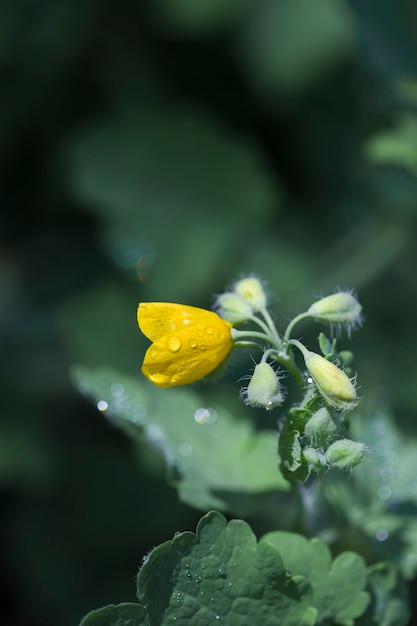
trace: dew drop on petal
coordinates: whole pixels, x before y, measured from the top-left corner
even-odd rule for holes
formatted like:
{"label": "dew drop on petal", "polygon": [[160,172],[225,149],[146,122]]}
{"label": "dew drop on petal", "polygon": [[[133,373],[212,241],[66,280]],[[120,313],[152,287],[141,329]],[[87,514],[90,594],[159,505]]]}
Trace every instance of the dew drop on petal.
{"label": "dew drop on petal", "polygon": [[210,326],[206,328],[206,333],[209,335],[213,334],[214,330],[213,327]]}
{"label": "dew drop on petal", "polygon": [[194,340],[190,340],[189,342],[189,346],[194,349],[195,348],[197,347],[197,342]]}
{"label": "dew drop on petal", "polygon": [[182,343],[180,338],[175,336],[171,337],[169,337],[167,341],[167,346],[170,351],[174,353],[179,351],[181,347]]}

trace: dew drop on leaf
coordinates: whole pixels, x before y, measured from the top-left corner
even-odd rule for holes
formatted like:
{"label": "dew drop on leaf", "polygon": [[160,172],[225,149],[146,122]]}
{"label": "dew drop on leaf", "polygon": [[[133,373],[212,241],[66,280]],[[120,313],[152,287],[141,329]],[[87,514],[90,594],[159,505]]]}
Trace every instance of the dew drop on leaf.
{"label": "dew drop on leaf", "polygon": [[194,417],[195,421],[199,424],[207,424],[215,422],[217,419],[217,413],[214,409],[210,408],[200,408],[195,411]]}

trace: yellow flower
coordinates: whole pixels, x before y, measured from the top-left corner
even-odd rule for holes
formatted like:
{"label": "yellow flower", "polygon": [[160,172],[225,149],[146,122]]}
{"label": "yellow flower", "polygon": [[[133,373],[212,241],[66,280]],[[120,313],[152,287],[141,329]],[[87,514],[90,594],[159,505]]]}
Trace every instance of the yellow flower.
{"label": "yellow flower", "polygon": [[216,313],[191,306],[171,303],[157,302],[153,303],[140,303],[137,312],[138,325],[145,336],[153,342],[146,352],[141,371],[151,382],[160,387],[189,384],[203,378],[217,368],[228,355],[233,346],[231,334],[232,323],[220,318]]}

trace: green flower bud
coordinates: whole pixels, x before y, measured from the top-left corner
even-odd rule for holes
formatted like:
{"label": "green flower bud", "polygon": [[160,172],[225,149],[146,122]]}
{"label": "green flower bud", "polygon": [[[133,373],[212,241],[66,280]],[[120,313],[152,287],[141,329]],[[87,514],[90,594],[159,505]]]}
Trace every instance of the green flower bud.
{"label": "green flower bud", "polygon": [[327,462],[325,457],[323,453],[312,447],[306,447],[302,452],[302,462],[309,467],[310,472],[313,471],[319,471],[327,466]]}
{"label": "green flower bud", "polygon": [[340,470],[351,469],[362,461],[366,450],[366,445],[362,443],[353,441],[348,439],[342,439],[335,442],[329,446],[325,453],[326,460],[331,468]]}
{"label": "green flower bud", "polygon": [[245,392],[245,401],[248,405],[261,407],[269,410],[283,403],[283,396],[281,391],[281,387],[277,373],[273,369],[269,363],[262,362],[256,365],[253,375]]}
{"label": "green flower bud", "polygon": [[314,381],[319,392],[328,404],[338,410],[347,411],[351,411],[357,404],[357,396],[355,387],[347,375],[335,365],[320,355],[304,349],[303,354],[306,366]]}
{"label": "green flower bud", "polygon": [[316,445],[323,445],[328,443],[334,436],[337,430],[337,426],[333,419],[331,414],[326,407],[322,407],[309,419],[305,426],[304,433],[311,444]]}
{"label": "green flower bud", "polygon": [[242,323],[248,320],[251,316],[253,311],[250,303],[236,293],[231,292],[227,292],[218,296],[215,304],[215,308],[220,317],[234,324]]}
{"label": "green flower bud", "polygon": [[349,331],[361,324],[362,318],[362,308],[355,296],[351,292],[341,291],[323,298],[312,304],[307,312],[315,321],[327,324],[346,325]]}
{"label": "green flower bud", "polygon": [[267,298],[260,280],[254,277],[250,277],[238,281],[234,286],[234,291],[245,300],[249,303],[252,308],[253,312],[258,311],[266,306],[267,302]]}

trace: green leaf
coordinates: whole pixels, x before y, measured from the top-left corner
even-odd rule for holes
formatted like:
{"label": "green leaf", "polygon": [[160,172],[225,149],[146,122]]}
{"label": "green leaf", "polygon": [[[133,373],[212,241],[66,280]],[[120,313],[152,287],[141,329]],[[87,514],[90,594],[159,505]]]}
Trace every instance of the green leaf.
{"label": "green leaf", "polygon": [[417,116],[412,114],[408,114],[399,117],[394,128],[377,133],[369,139],[365,146],[365,155],[371,161],[378,164],[386,164],[401,167],[409,171],[413,174],[417,174]]}
{"label": "green leaf", "polygon": [[147,618],[145,609],[141,605],[133,603],[124,603],[117,605],[109,605],[91,612],[86,615],[81,621],[80,626],[149,626],[149,622]]}
{"label": "green leaf", "polygon": [[278,89],[288,93],[296,93],[311,85],[321,76],[344,61],[354,48],[354,26],[352,17],[347,5],[339,0],[315,0],[314,4],[306,0],[279,0],[263,0],[258,2],[242,30],[240,44],[241,52],[251,80],[264,91],[270,92]]}
{"label": "green leaf", "polygon": [[79,390],[93,397],[96,402],[107,403],[99,406],[108,407],[105,413],[113,423],[127,432],[132,437],[144,441],[160,453],[165,460],[170,479],[177,488],[182,500],[199,509],[206,510],[212,507],[242,515],[258,512],[272,500],[289,490],[289,484],[280,473],[277,464],[277,434],[273,431],[254,432],[248,421],[234,419],[227,410],[219,407],[208,412],[214,419],[206,423],[196,423],[195,414],[203,407],[199,395],[189,389],[159,389],[147,382],[123,376],[114,370],[102,368],[91,370],[81,367],[73,369],[73,378]]}
{"label": "green leaf", "polygon": [[247,523],[241,520],[233,520],[227,524],[225,518],[217,512],[210,512],[200,520],[196,533],[186,532],[178,535],[172,540],[154,549],[147,558],[139,573],[138,580],[138,599],[145,608],[151,625],[165,626],[174,622],[178,625],[197,626],[211,626],[216,623],[237,626],[258,625],[312,626],[315,622],[316,611],[311,605],[311,590],[305,579],[288,575],[278,551],[267,543],[257,544],[256,539]]}
{"label": "green leaf", "polygon": [[334,349],[334,345],[326,335],[322,332],[321,331],[318,338],[319,344],[319,346],[321,351],[324,356],[330,355],[333,353]]}
{"label": "green leaf", "polygon": [[353,552],[345,552],[339,555],[332,561],[330,551],[324,542],[318,539],[309,540],[300,535],[286,532],[272,532],[261,538],[260,545],[266,543],[274,546],[280,553],[286,566],[293,574],[302,575],[312,584],[314,595],[314,604],[317,609],[317,624],[334,623],[340,626],[353,626],[355,619],[363,613],[369,602],[369,595],[365,590],[367,579],[366,567],[362,557]]}
{"label": "green leaf", "polygon": [[[142,338],[138,330],[135,310],[137,297],[135,288],[130,291],[131,286],[119,280],[106,279],[97,282],[87,290],[73,297],[66,300],[59,313],[60,326],[66,339],[67,351],[72,362],[81,362],[89,366],[97,366],[103,363],[112,363],[113,367],[130,373],[137,366],[138,352],[143,346]],[[111,324],[111,333],[109,333],[109,324]]]}
{"label": "green leaf", "polygon": [[124,267],[126,254],[121,252],[124,248],[137,249],[135,267],[141,275],[152,270],[152,282],[142,287],[152,292],[151,297],[159,299],[163,292],[165,300],[195,302],[200,292],[206,293],[208,283],[224,273],[224,266],[228,266],[228,275],[241,270],[241,243],[249,236],[253,239],[279,208],[279,191],[267,169],[257,146],[229,132],[209,116],[173,107],[147,106],[140,103],[113,114],[80,133],[67,147],[68,185],[73,196],[101,218],[105,225],[104,246],[113,258]]}
{"label": "green leaf", "polygon": [[289,412],[286,418],[281,431],[279,441],[280,468],[284,477],[288,480],[292,481],[298,479],[305,481],[309,474],[308,467],[302,463],[302,449],[300,439],[307,421],[311,414],[310,408],[304,407],[293,407]]}
{"label": "green leaf", "polygon": [[197,2],[194,0],[151,0],[149,3],[150,9],[156,16],[161,27],[168,30],[172,29],[189,33],[195,33],[200,35],[206,32],[213,32],[235,21],[243,14],[247,11],[253,0],[228,0],[228,3],[223,0],[200,0]]}
{"label": "green leaf", "polygon": [[[417,441],[412,437],[404,436],[397,427],[392,417],[387,411],[374,409],[372,413],[352,415],[350,429],[352,436],[366,443],[369,451],[363,464],[354,469],[350,481],[339,480],[335,477],[327,476],[323,482],[325,496],[335,512],[339,521],[344,517],[344,524],[351,534],[357,533],[356,540],[366,546],[369,562],[389,560],[397,564],[403,576],[407,579],[412,579],[417,573],[417,500],[415,488],[415,478],[417,474]],[[340,530],[342,542],[344,531],[342,525]]]}
{"label": "green leaf", "polygon": [[371,602],[366,611],[355,623],[355,626],[408,626],[410,618],[409,597],[408,589],[404,581],[399,574],[398,570],[392,563],[378,563],[368,569],[368,588],[371,595]]}

